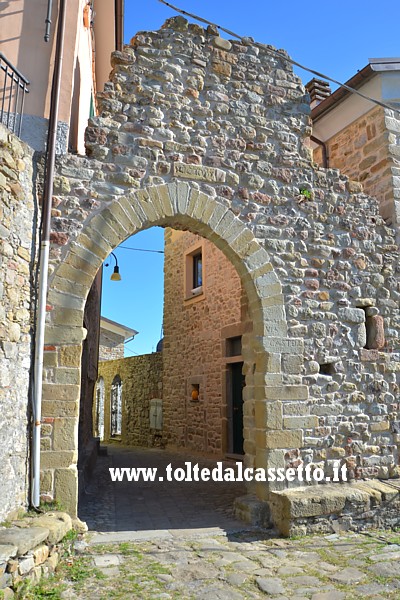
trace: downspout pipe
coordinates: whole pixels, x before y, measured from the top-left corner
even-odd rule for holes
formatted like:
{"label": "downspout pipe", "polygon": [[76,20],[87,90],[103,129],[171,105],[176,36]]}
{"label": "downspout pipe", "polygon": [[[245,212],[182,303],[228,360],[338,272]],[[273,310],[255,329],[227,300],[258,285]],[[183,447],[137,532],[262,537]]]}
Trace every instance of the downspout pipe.
{"label": "downspout pipe", "polygon": [[46,26],[45,30],[44,41],[47,42],[50,40],[50,29],[52,21],[51,22],[52,8],[53,0],[48,0],[47,16],[46,17],[45,22]]}
{"label": "downspout pipe", "polygon": [[49,258],[51,212],[52,202],[58,117],[64,45],[67,0],[59,0],[59,9],[54,68],[52,84],[46,159],[46,166],[42,207],[42,216],[39,257],[39,273],[38,282],[36,336],[35,345],[33,402],[32,467],[31,474],[32,478],[31,485],[31,505],[38,508],[40,501],[40,448],[42,389],[44,342]]}

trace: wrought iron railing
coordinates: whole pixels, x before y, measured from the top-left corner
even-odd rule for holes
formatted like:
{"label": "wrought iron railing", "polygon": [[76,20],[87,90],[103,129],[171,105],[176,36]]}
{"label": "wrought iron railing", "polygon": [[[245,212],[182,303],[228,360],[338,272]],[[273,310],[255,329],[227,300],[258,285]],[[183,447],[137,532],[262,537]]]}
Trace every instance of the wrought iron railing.
{"label": "wrought iron railing", "polygon": [[7,59],[0,51],[0,123],[2,123],[15,134],[19,136],[21,135],[22,124],[25,96],[29,92],[28,88],[29,82]]}

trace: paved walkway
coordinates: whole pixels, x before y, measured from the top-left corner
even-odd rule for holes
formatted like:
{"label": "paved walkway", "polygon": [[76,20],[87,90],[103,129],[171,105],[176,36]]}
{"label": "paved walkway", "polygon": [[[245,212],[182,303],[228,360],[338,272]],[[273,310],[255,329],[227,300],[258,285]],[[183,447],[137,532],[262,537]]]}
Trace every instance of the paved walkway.
{"label": "paved walkway", "polygon": [[[97,532],[86,535],[89,546],[79,541],[75,544],[79,553],[60,576],[61,598],[85,600],[154,600],[237,600],[258,599],[289,600],[400,600],[400,534],[395,532],[381,532],[334,534],[287,540],[257,529],[244,529],[242,524],[233,519],[230,509],[234,496],[245,491],[240,486],[193,484],[110,484],[107,466],[143,466],[181,464],[185,460],[161,451],[146,450],[134,451],[113,448],[109,457],[100,458],[93,481],[89,487],[80,515]],[[74,573],[87,573],[76,582],[67,569]],[[58,584],[52,582],[52,594]]]}
{"label": "paved walkway", "polygon": [[[122,448],[118,446],[108,446],[108,456],[98,456],[96,469],[79,509],[79,517],[88,523],[89,529],[101,532],[136,532],[136,538],[153,537],[169,531],[171,535],[177,531],[199,529],[217,532],[239,530],[244,528],[243,523],[233,518],[233,503],[235,498],[246,493],[244,484],[232,482],[168,482],[165,475],[167,465],[172,464],[173,468],[183,467],[186,460],[203,467],[215,468],[215,461],[179,455],[157,449]],[[156,482],[112,482],[109,472],[109,467],[131,467],[158,468]],[[225,466],[234,466],[236,462],[227,462]],[[163,481],[157,480],[161,476]],[[108,536],[103,539],[112,539]]]}

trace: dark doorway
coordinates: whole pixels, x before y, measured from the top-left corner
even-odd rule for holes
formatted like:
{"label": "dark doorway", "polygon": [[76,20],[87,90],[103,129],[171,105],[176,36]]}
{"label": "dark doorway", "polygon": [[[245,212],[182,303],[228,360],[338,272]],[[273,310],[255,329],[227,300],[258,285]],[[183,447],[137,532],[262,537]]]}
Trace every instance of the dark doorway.
{"label": "dark doorway", "polygon": [[243,442],[244,444],[243,431],[243,389],[245,385],[245,377],[242,372],[243,362],[236,362],[229,365],[229,384],[228,386],[230,395],[231,417],[231,430],[232,434],[231,439],[231,446],[233,454],[244,455]]}

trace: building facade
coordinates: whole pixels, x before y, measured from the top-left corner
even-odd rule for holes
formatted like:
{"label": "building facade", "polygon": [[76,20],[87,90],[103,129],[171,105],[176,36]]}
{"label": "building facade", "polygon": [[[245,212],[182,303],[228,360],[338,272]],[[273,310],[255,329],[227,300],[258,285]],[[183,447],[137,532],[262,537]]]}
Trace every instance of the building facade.
{"label": "building facade", "polygon": [[[111,51],[122,48],[123,27],[122,23],[123,1],[96,3],[96,11],[91,0],[69,0],[66,4],[66,38],[63,57],[57,143],[57,153],[74,152],[85,154],[84,133],[89,117],[96,114],[96,93],[103,90],[104,83],[108,81]],[[11,3],[6,3],[2,9],[0,42],[2,53],[29,81],[29,91],[25,99],[21,138],[35,150],[43,151],[46,145],[56,41],[56,31],[59,14],[59,2],[15,0]],[[48,29],[45,22],[48,17],[50,21]],[[47,32],[48,42],[44,39]],[[52,12],[48,16],[49,6]]]}
{"label": "building facade", "polygon": [[99,375],[96,385],[93,413],[94,435],[105,443],[119,443],[125,445],[151,447],[163,445],[162,433],[163,429],[162,399],[163,375],[163,360],[162,353],[151,354],[104,361],[99,364]]}
{"label": "building facade", "polygon": [[104,361],[124,358],[124,353],[125,349],[124,345],[128,340],[133,339],[138,332],[133,329],[129,328],[107,318],[102,316],[100,320],[99,349],[99,361]]}
{"label": "building facade", "polygon": [[[163,391],[163,407],[165,434],[163,441],[170,447],[192,453],[220,456],[227,453],[243,454],[242,365],[241,340],[245,325],[249,326],[245,294],[239,277],[233,266],[220,250],[211,242],[189,232],[178,231],[168,228],[165,234],[164,290]],[[233,394],[240,395],[233,407]]]}
{"label": "building facade", "polygon": [[[314,142],[314,157],[318,164],[337,169],[352,179],[361,183],[365,192],[378,200],[380,205],[380,213],[388,224],[392,224],[398,229],[400,225],[400,156],[399,147],[400,133],[397,119],[383,106],[377,106],[342,87],[312,107],[313,134],[319,143]],[[388,58],[386,59],[370,59],[369,64],[345,83],[365,95],[398,107],[400,106],[400,58]]]}
{"label": "building facade", "polygon": [[[84,133],[89,117],[97,112],[95,97],[96,90],[102,90],[110,68],[110,52],[122,46],[122,2],[101,3],[96,9],[96,26],[94,22],[93,3],[81,0],[58,2],[15,0],[1,5],[0,44],[0,84],[3,96],[0,105],[0,336],[0,403],[2,415],[0,454],[0,521],[15,513],[29,502],[29,474],[31,467],[30,443],[32,431],[31,405],[35,323],[36,279],[43,180],[43,152],[46,146],[56,42],[59,7],[64,6],[66,21],[56,153],[68,151],[84,153]],[[94,326],[90,326],[82,356],[76,357],[67,351],[55,361],[48,353],[44,360],[44,383],[51,381],[53,368],[58,364],[68,370],[79,365],[85,375],[78,383],[84,397],[89,391],[93,396],[93,388],[97,378],[97,328],[99,312],[100,279],[93,284],[88,304]],[[51,437],[70,439],[78,446],[78,423],[65,428],[61,413],[44,416],[42,423],[41,451],[48,451]],[[65,182],[62,178],[55,181],[52,214],[57,220],[57,190],[62,189]],[[44,495],[54,486],[53,476],[42,475],[41,488]],[[79,433],[81,444],[92,436],[92,431],[82,424]],[[51,239],[62,245],[65,236],[56,226]],[[84,211],[76,199],[69,199],[78,211]],[[80,418],[83,424],[86,408],[83,402]],[[46,16],[52,22],[46,30]],[[96,36],[100,41],[95,52]],[[60,447],[63,442],[56,442],[54,448]],[[52,349],[52,344],[46,346],[47,352]],[[43,41],[47,32],[48,42]]]}

